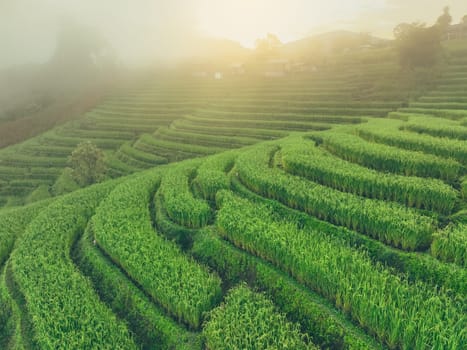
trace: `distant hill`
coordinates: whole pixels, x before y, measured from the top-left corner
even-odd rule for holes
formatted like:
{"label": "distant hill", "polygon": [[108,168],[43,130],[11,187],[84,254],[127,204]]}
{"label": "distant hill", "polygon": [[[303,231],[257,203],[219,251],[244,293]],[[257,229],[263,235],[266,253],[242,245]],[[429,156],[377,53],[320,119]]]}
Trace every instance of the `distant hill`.
{"label": "distant hill", "polygon": [[213,61],[217,62],[222,61],[230,62],[233,61],[244,60],[253,53],[253,50],[244,47],[238,42],[226,39],[218,38],[203,38],[192,43],[191,54],[186,61]]}
{"label": "distant hill", "polygon": [[326,55],[343,52],[347,50],[353,50],[365,47],[382,47],[387,46],[390,42],[390,40],[379,38],[366,33],[360,33],[348,31],[333,31],[311,36],[284,44],[281,50],[283,55],[295,57],[301,57],[313,55],[318,53],[321,55]]}

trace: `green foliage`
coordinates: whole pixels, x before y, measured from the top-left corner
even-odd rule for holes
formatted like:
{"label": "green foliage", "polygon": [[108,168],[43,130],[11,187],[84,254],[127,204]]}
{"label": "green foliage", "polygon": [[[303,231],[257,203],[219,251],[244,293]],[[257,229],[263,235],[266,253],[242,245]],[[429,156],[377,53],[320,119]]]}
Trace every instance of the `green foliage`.
{"label": "green foliage", "polygon": [[50,189],[50,185],[41,185],[31,192],[26,199],[26,203],[28,204],[42,200],[46,199],[51,197]]}
{"label": "green foliage", "polygon": [[260,140],[263,139],[273,139],[286,136],[288,133],[285,131],[265,129],[255,128],[254,129],[238,127],[236,128],[222,125],[218,126],[210,125],[204,125],[199,123],[195,120],[190,120],[186,118],[174,121],[171,126],[181,131],[185,131],[193,133],[224,136],[239,136],[255,138]]}
{"label": "green foliage", "polygon": [[153,215],[155,225],[158,231],[163,234],[167,238],[176,242],[180,245],[183,250],[192,245],[193,237],[197,234],[198,229],[189,228],[181,225],[171,220],[164,205],[164,201],[162,195],[159,190],[154,196]]}
{"label": "green foliage", "polygon": [[372,142],[383,143],[388,145],[410,150],[422,152],[435,155],[446,158],[451,158],[467,166],[467,141],[446,139],[442,139],[427,135],[421,135],[403,132],[398,129],[403,128],[403,124],[394,120],[378,120],[377,122],[373,122],[357,127],[355,132],[361,137]]}
{"label": "green foliage", "polygon": [[159,349],[201,349],[198,337],[188,332],[181,326],[168,317],[130,280],[93,244],[91,225],[87,229],[77,246],[77,260],[81,270],[90,277],[99,295],[112,309],[115,314],[126,321],[134,334],[139,345],[144,349],[152,349],[156,343]]}
{"label": "green foliage", "polygon": [[54,196],[57,196],[72,192],[80,188],[79,187],[79,186],[73,178],[72,173],[72,169],[67,167],[68,168],[63,169],[61,175],[57,178],[55,182],[52,186],[51,191]]}
{"label": "green foliage", "polygon": [[210,135],[185,132],[178,130],[174,130],[170,128],[159,128],[155,135],[161,139],[171,141],[182,143],[189,143],[195,145],[205,146],[210,147],[214,147],[231,148],[242,147],[246,145],[250,145],[258,141],[255,139],[244,137],[232,137],[215,135]]}
{"label": "green foliage", "polygon": [[467,269],[467,224],[458,224],[448,228],[435,234],[431,247],[431,254],[441,260],[450,263],[455,263]]}
{"label": "green foliage", "polygon": [[167,159],[159,156],[141,151],[134,148],[128,143],[124,143],[116,153],[117,157],[122,160],[126,163],[130,165],[143,168],[147,168],[162,164],[167,164]]}
{"label": "green foliage", "polygon": [[211,209],[206,201],[193,197],[190,187],[191,180],[195,175],[199,162],[190,161],[182,163],[167,169],[163,175],[160,190],[162,200],[165,208],[170,219],[179,224],[191,228],[199,228],[208,224],[212,216]]}
{"label": "green foliage", "polygon": [[425,117],[421,118],[411,118],[409,123],[403,125],[402,127],[406,130],[422,134],[425,134],[437,137],[444,137],[452,139],[456,139],[460,140],[467,141],[467,129],[459,124],[454,122],[449,123],[449,120],[434,118]]}
{"label": "green foliage", "polygon": [[414,23],[410,24],[404,23],[398,25],[394,30],[394,35],[396,39],[396,46],[399,56],[400,65],[404,68],[413,69],[417,67],[434,66],[438,61],[442,52],[441,41],[441,30],[436,26],[426,27],[426,25],[421,23]]}
{"label": "green foliage", "polygon": [[229,188],[229,181],[226,172],[228,170],[233,166],[238,153],[234,151],[226,152],[208,158],[201,164],[197,170],[197,175],[192,184],[194,191],[202,197],[208,200],[214,201],[216,193],[221,190]]}
{"label": "green foliage", "polygon": [[223,304],[209,313],[209,318],[203,329],[203,334],[206,338],[207,349],[223,349],[227,350],[246,349],[269,349],[276,348],[280,343],[280,348],[297,350],[304,349],[317,349],[314,345],[308,344],[307,337],[300,333],[298,326],[287,321],[284,315],[277,312],[272,302],[262,295],[251,291],[246,285],[240,285],[229,292]]}
{"label": "green foliage", "polygon": [[436,211],[448,215],[452,210],[457,200],[458,193],[451,187],[438,180],[403,176],[380,172],[345,161],[333,156],[301,138],[281,142],[282,164],[285,170],[295,175],[301,176],[322,184],[342,191],[349,192],[362,196],[389,201],[395,201],[408,206]]}
{"label": "green foliage", "polygon": [[231,285],[237,284],[241,281],[247,281],[249,285],[265,292],[279,309],[286,314],[289,319],[300,324],[302,331],[310,336],[312,342],[321,348],[357,350],[368,349],[379,349],[380,347],[360,330],[349,322],[322,298],[302,286],[297,282],[263,261],[245,252],[234,247],[224,240],[220,239],[215,233],[205,230],[196,237],[192,251],[196,257],[220,273],[224,281]]}
{"label": "green foliage", "polygon": [[362,198],[351,194],[345,193],[283,173],[279,169],[269,169],[270,157],[277,150],[277,146],[273,144],[266,144],[255,148],[240,155],[236,163],[236,168],[240,179],[248,188],[266,197],[276,199],[293,208],[302,210],[321,219],[359,231],[384,242],[408,250],[424,249],[430,245],[433,228],[433,220],[414,211],[393,203]]}
{"label": "green foliage", "polygon": [[329,299],[344,312],[348,313],[363,327],[368,329],[391,348],[422,349],[430,348],[457,349],[466,343],[465,327],[467,318],[462,309],[464,298],[460,297],[459,304],[443,291],[435,291],[432,287],[419,282],[411,283],[387,270],[378,264],[373,264],[365,253],[342,245],[339,240],[324,236],[319,230],[299,229],[285,219],[276,222],[268,208],[237,197],[228,192],[219,192],[216,199],[220,208],[217,217],[217,226],[221,234],[237,246],[276,265],[306,285]]}
{"label": "green foliage", "polygon": [[106,170],[103,152],[92,143],[89,140],[84,142],[80,143],[72,153],[69,159],[69,163],[72,170],[72,178],[81,186],[86,186],[101,181],[105,178]]}
{"label": "green foliage", "polygon": [[70,349],[75,348],[114,348],[117,343],[120,348],[131,349],[136,348],[125,325],[115,317],[105,305],[101,303],[88,280],[78,273],[70,258],[69,253],[78,233],[83,230],[94,209],[102,198],[108,193],[115,183],[109,182],[104,185],[95,186],[60,198],[44,210],[33,220],[17,243],[11,258],[12,277],[27,302],[27,309],[33,329],[34,336],[33,341],[40,348]]}
{"label": "green foliage", "polygon": [[44,201],[39,203],[29,205],[24,207],[12,209],[8,209],[0,211],[0,240],[2,243],[0,246],[0,267],[5,262],[9,255],[17,238],[22,234],[26,227],[40,212],[43,209],[51,202],[49,201]]}
{"label": "green foliage", "polygon": [[378,170],[400,174],[407,176],[432,177],[448,181],[453,181],[457,179],[463,167],[456,161],[414,151],[403,150],[393,147],[381,144],[377,144],[366,141],[356,136],[341,132],[320,134],[315,137],[330,152],[348,161],[360,164],[364,166]]}
{"label": "green foliage", "polygon": [[0,306],[1,304],[0,313],[0,347],[6,350],[10,340],[14,334],[14,322],[12,319],[14,315],[13,307],[11,298],[6,287],[4,278],[4,272],[0,273]]}
{"label": "green foliage", "polygon": [[176,319],[187,324],[194,329],[200,327],[203,313],[209,310],[218,301],[221,292],[220,281],[216,275],[211,274],[192,260],[184,255],[174,243],[166,240],[152,228],[149,208],[149,204],[160,181],[160,174],[154,171],[145,173],[118,186],[102,203],[92,221],[92,228],[97,242],[118,266],[125,270],[129,276],[140,284],[145,291]]}
{"label": "green foliage", "polygon": [[[438,108],[434,109],[435,108],[422,108],[411,107],[407,108],[403,108],[399,110],[406,113],[427,114],[442,118],[450,119],[455,120],[460,120],[467,117],[467,110],[454,110]],[[459,90],[459,87],[454,86],[452,93]]]}
{"label": "green foliage", "polygon": [[143,134],[134,145],[135,148],[148,153],[155,153],[162,157],[166,158],[171,162],[199,156],[207,155],[224,151],[226,148],[213,147],[209,147],[176,142],[157,139],[151,135]]}
{"label": "green foliage", "polygon": [[299,228],[309,230],[316,230],[327,236],[337,239],[343,244],[353,249],[357,248],[366,252],[374,263],[380,263],[385,266],[389,267],[408,277],[409,281],[422,281],[437,287],[441,286],[447,290],[452,290],[461,295],[467,294],[467,285],[464,283],[467,278],[467,270],[463,269],[452,264],[446,264],[428,254],[420,254],[416,252],[407,252],[393,248],[360,233],[342,227],[338,227],[327,222],[319,220],[299,211],[290,208],[274,200],[268,199],[256,194],[245,187],[235,176],[231,178],[232,189],[239,195],[256,203],[259,203],[269,208],[275,219],[283,220],[285,217],[290,223],[294,223]]}

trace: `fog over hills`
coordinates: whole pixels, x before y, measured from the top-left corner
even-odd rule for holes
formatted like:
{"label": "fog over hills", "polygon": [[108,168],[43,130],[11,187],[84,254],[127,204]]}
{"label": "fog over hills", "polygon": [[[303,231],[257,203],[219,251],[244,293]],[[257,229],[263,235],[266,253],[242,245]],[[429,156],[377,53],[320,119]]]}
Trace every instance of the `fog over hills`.
{"label": "fog over hills", "polygon": [[417,0],[408,2],[399,0],[355,0],[346,2],[331,0],[324,3],[314,0],[242,0],[238,1],[178,0],[167,1],[139,0],[135,1],[121,0],[82,1],[62,0],[1,0],[0,5],[0,43],[1,47],[0,68],[18,64],[47,62],[54,52],[57,42],[57,35],[63,26],[72,21],[98,32],[115,50],[120,61],[127,65],[141,65],[156,61],[172,62],[175,58],[194,56],[203,45],[198,42],[198,37],[209,37],[224,38],[238,42],[247,47],[253,47],[255,40],[269,32],[276,34],[284,42],[290,42],[318,33],[339,30],[348,30],[358,32],[366,32],[391,39],[393,29],[398,23],[417,21],[431,23],[436,19],[444,6],[450,6],[454,23],[458,22],[461,16],[467,13],[467,3],[462,0],[454,0],[439,2]]}

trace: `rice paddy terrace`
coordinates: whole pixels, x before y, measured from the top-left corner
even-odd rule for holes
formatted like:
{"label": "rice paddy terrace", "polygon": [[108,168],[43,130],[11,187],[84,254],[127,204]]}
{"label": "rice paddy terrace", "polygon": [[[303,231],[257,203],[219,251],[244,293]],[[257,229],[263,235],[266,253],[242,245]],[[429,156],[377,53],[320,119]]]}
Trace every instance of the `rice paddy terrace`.
{"label": "rice paddy terrace", "polygon": [[[203,156],[269,139],[284,137],[292,131],[303,131],[328,129],[337,124],[354,124],[363,122],[369,117],[382,117],[402,106],[407,100],[408,88],[401,88],[398,80],[399,70],[394,57],[383,52],[374,56],[351,57],[343,62],[332,63],[318,72],[294,75],[287,78],[274,80],[264,78],[232,77],[219,81],[207,79],[193,79],[190,75],[157,77],[149,80],[139,88],[127,89],[107,98],[104,102],[75,121],[53,129],[39,136],[0,151],[0,205],[13,206],[31,202],[49,189],[59,178],[73,149],[82,141],[89,140],[106,151],[110,177],[118,177],[155,166],[188,158]],[[386,57],[387,63],[381,65],[381,57]],[[56,194],[52,188],[50,195]]]}
{"label": "rice paddy terrace", "polygon": [[60,175],[69,153],[80,140],[90,139],[106,150],[113,180],[20,207],[6,207],[0,211],[0,349],[463,349],[467,348],[467,110],[463,96],[467,83],[467,59],[454,55],[439,82],[416,101],[407,103],[407,92],[397,84],[394,66],[359,59],[315,75],[252,83],[238,78],[235,82],[169,80],[110,98],[79,120],[0,152],[4,205],[24,202],[35,188],[52,185]]}

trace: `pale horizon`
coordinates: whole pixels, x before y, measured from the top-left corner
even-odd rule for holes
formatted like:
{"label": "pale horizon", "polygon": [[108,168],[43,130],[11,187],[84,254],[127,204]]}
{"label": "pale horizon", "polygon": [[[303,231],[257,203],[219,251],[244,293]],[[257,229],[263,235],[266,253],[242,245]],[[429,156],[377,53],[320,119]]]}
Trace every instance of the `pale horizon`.
{"label": "pale horizon", "polygon": [[453,23],[458,23],[463,15],[467,14],[467,0],[429,1],[417,0],[408,2],[401,0],[355,0],[346,2],[331,0],[324,2],[313,0],[239,0],[234,2],[226,0],[169,0],[153,1],[148,0],[130,1],[125,0],[111,1],[34,0],[16,0],[12,2],[0,1],[0,44],[2,48],[0,59],[0,68],[19,64],[45,62],[54,50],[58,25],[65,18],[73,18],[82,24],[96,28],[112,45],[124,63],[139,64],[163,57],[167,59],[185,56],[190,52],[195,38],[205,36],[233,40],[248,48],[254,47],[255,40],[272,32],[283,42],[289,42],[319,33],[341,30],[364,32],[384,38],[392,38],[392,30],[398,23],[422,21],[429,24],[434,22],[445,6],[450,6]]}

